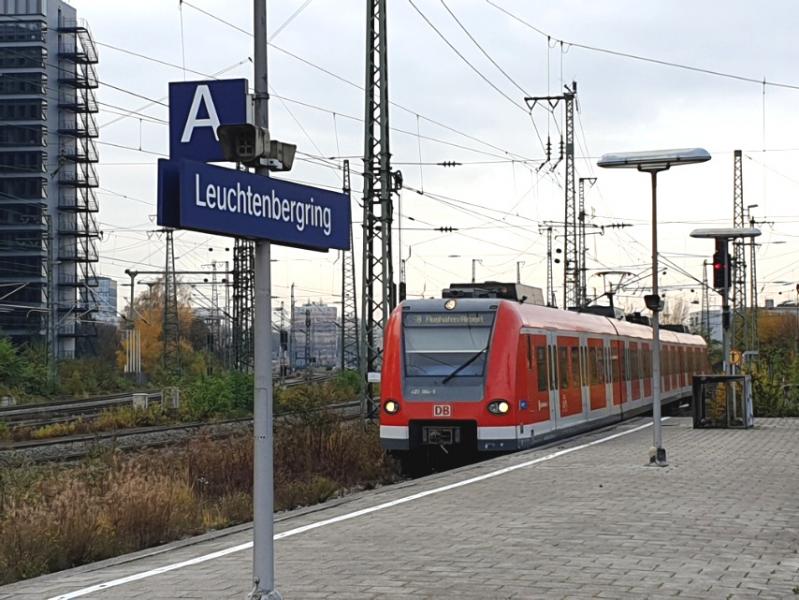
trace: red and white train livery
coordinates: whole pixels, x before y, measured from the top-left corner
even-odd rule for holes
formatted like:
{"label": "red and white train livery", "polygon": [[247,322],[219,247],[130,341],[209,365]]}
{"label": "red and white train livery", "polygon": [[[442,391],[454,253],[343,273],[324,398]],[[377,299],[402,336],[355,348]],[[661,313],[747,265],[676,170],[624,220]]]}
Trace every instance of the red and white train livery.
{"label": "red and white train livery", "polygon": [[[404,301],[392,314],[385,333],[381,386],[380,435],[383,447],[407,458],[418,449],[442,445],[450,452],[484,452],[522,449],[548,439],[609,423],[649,410],[652,402],[652,328],[646,325],[497,298],[448,298]],[[706,343],[700,336],[661,330],[662,399],[663,405],[691,396],[691,375],[706,370]]]}

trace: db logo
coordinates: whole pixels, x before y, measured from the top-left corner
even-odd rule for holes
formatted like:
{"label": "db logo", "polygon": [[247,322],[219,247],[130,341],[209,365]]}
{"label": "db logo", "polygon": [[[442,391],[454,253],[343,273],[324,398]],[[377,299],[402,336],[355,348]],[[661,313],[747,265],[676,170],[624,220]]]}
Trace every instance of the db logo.
{"label": "db logo", "polygon": [[450,417],[452,414],[452,409],[451,405],[441,404],[433,405],[433,417]]}

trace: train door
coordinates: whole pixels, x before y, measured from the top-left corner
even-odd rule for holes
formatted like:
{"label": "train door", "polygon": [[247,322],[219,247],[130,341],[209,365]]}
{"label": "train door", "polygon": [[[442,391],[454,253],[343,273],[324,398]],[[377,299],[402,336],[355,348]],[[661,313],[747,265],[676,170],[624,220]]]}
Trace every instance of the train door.
{"label": "train door", "polygon": [[563,410],[565,402],[565,398],[561,398],[559,387],[558,358],[556,339],[556,334],[550,333],[546,335],[547,361],[549,372],[549,404],[551,413],[553,415],[553,425],[555,425],[559,419],[563,417]]}
{"label": "train door", "polygon": [[588,357],[587,338],[584,334],[579,337],[579,346],[576,355],[573,355],[573,369],[579,373],[581,397],[581,401],[583,413],[587,420],[590,410],[590,382],[588,372]]}
{"label": "train door", "polygon": [[639,346],[637,342],[629,342],[630,369],[631,391],[631,400],[636,401],[641,399],[641,379],[639,361],[640,361]]}
{"label": "train door", "polygon": [[626,381],[624,375],[624,365],[623,361],[624,353],[624,342],[620,340],[612,340],[610,348],[611,379],[613,383],[612,400],[614,406],[618,406],[627,401],[627,396]]}
{"label": "train door", "polygon": [[679,359],[679,364],[680,380],[679,387],[684,388],[688,385],[689,359],[691,358],[689,354],[690,350],[683,347],[678,347]]}
{"label": "train door", "polygon": [[551,385],[547,343],[545,335],[525,335],[530,367],[527,372],[527,384],[529,409],[533,423],[546,421],[550,419],[550,391]]}
{"label": "train door", "polygon": [[[558,336],[556,340],[558,383],[560,402],[560,413],[564,418],[583,413],[582,390],[580,383],[579,362],[579,339],[575,337]],[[576,361],[574,356],[578,357]]]}
{"label": "train door", "polygon": [[673,388],[672,381],[673,364],[672,357],[672,350],[670,346],[667,345],[663,347],[663,366],[664,364],[663,373],[664,377],[663,388],[664,392],[669,392]]}
{"label": "train door", "polygon": [[606,408],[607,404],[607,398],[605,386],[604,349],[604,345],[602,340],[589,338],[587,342],[588,358],[588,368],[590,392],[590,411]]}
{"label": "train door", "polygon": [[607,338],[603,340],[603,354],[604,374],[606,398],[606,405],[612,405],[614,402],[614,390],[613,365],[611,359],[611,341]]}
{"label": "train door", "polygon": [[648,397],[652,396],[652,369],[653,355],[648,344],[642,344],[642,348],[641,352],[643,360],[643,372],[644,392],[644,396]]}

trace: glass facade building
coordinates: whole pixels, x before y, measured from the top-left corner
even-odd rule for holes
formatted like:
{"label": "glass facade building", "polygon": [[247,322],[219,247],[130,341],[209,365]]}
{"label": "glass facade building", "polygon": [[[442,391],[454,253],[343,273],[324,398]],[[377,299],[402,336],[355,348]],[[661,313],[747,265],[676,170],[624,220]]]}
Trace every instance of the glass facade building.
{"label": "glass facade building", "polygon": [[97,50],[88,26],[77,18],[75,9],[61,0],[0,0],[0,299],[0,333],[20,342],[41,340],[53,345],[58,358],[74,357],[77,337],[94,333],[97,248],[97,149]]}

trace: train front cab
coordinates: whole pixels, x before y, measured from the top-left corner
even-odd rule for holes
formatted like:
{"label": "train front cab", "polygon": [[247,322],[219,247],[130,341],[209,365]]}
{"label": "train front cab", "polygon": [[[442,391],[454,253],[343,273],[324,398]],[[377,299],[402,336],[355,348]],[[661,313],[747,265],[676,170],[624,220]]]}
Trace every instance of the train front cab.
{"label": "train front cab", "polygon": [[436,448],[448,452],[472,454],[477,451],[501,451],[518,449],[519,405],[515,392],[518,335],[520,324],[518,313],[508,306],[508,301],[493,299],[438,299],[406,301],[393,312],[386,332],[381,384],[380,434],[383,447],[396,453]]}

